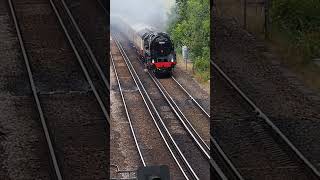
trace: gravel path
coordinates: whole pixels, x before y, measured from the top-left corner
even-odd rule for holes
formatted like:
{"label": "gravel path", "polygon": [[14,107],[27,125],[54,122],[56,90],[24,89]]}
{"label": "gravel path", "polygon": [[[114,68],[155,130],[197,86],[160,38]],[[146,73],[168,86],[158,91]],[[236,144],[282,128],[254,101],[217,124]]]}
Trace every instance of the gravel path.
{"label": "gravel path", "polygon": [[210,92],[207,92],[207,90],[203,89],[199,83],[189,74],[187,73],[182,69],[178,67],[177,67],[174,72],[173,75],[180,84],[197,100],[206,111],[206,112],[210,113]]}
{"label": "gravel path", "polygon": [[[113,67],[110,67],[110,76],[111,88],[110,92],[111,104],[110,108],[111,116],[111,128],[112,130],[110,134],[110,143],[111,141],[110,150],[111,157],[110,160],[110,164],[117,165],[120,170],[136,170],[141,163],[141,161],[130,130],[128,121],[125,115],[125,112],[122,100],[120,94],[118,86],[113,69]],[[111,166],[110,169],[111,177],[116,177],[116,171],[115,167]]]}

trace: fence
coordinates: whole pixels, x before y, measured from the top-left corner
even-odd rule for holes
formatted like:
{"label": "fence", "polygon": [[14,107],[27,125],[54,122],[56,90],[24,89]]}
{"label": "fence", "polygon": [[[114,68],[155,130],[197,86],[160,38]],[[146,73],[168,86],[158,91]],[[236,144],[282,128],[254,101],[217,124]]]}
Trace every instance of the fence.
{"label": "fence", "polygon": [[218,17],[231,18],[233,19],[245,29],[257,35],[262,35],[268,38],[270,29],[269,10],[269,4],[270,4],[269,0],[216,0],[216,11]]}

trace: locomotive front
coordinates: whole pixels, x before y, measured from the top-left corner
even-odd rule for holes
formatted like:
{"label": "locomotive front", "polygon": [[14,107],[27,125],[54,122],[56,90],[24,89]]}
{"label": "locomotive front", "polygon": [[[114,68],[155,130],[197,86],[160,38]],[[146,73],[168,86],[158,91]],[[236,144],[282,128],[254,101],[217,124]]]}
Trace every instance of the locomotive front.
{"label": "locomotive front", "polygon": [[174,51],[174,47],[172,42],[169,37],[168,34],[162,32],[158,33],[157,33],[151,31],[146,35],[144,39],[145,59],[145,64],[146,62],[148,68],[152,70],[155,74],[166,74],[171,73],[176,64],[176,55]]}
{"label": "locomotive front", "polygon": [[153,28],[149,26],[142,24],[137,24],[133,26],[128,25],[124,26],[124,24],[120,29],[127,37],[130,41],[140,57],[143,61],[144,65],[155,74],[171,74],[173,69],[177,63],[176,60],[176,55],[174,50],[174,46],[168,34],[164,32],[158,32]]}

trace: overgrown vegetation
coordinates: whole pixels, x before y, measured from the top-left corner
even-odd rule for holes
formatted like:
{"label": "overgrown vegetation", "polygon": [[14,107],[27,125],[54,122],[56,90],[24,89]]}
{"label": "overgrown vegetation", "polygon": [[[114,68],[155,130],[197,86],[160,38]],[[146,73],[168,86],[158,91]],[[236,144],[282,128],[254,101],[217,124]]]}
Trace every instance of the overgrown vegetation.
{"label": "overgrown vegetation", "polygon": [[210,11],[209,0],[176,0],[176,5],[169,16],[171,19],[169,20],[168,31],[171,37],[174,42],[177,53],[181,53],[181,46],[186,45],[189,49],[189,57],[192,61],[196,73],[202,80],[207,81],[210,77],[210,37]]}
{"label": "overgrown vegetation", "polygon": [[272,18],[274,30],[278,31],[282,37],[289,41],[288,51],[291,53],[297,54],[303,57],[304,63],[307,63],[314,58],[320,58],[320,0],[310,0],[306,1],[296,0],[273,0],[272,7]]}

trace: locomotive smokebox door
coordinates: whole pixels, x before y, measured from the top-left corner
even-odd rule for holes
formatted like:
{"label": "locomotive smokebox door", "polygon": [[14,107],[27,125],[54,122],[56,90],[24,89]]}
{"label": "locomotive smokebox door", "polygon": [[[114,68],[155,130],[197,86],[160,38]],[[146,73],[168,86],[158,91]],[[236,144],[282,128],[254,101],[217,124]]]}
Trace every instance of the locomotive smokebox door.
{"label": "locomotive smokebox door", "polygon": [[155,166],[139,167],[137,171],[137,180],[170,180],[170,175],[168,166],[164,165],[160,165],[162,166]]}

